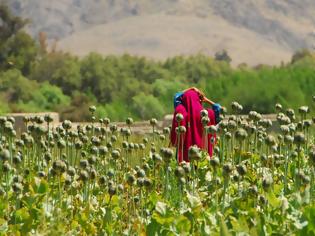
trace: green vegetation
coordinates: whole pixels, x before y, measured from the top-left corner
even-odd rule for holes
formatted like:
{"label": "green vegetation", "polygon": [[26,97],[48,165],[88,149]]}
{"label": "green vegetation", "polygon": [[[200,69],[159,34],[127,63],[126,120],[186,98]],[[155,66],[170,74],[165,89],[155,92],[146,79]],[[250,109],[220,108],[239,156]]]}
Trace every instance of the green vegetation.
{"label": "green vegetation", "polygon": [[236,68],[232,68],[229,64],[230,59],[226,51],[217,54],[215,59],[200,54],[186,57],[180,56],[169,59],[163,62],[150,60],[146,58],[127,55],[117,56],[104,56],[94,53],[81,58],[56,50],[56,46],[47,47],[47,41],[44,34],[40,34],[38,43],[21,29],[27,22],[17,17],[12,16],[6,7],[0,6],[0,18],[4,22],[1,26],[0,49],[0,113],[34,111],[58,111],[62,117],[76,121],[88,118],[87,108],[91,104],[97,104],[99,115],[104,117],[109,115],[114,120],[123,120],[127,115],[137,119],[148,119],[153,116],[159,118],[173,111],[172,98],[174,93],[190,86],[195,86],[201,89],[213,100],[225,105],[234,100],[240,101],[244,107],[244,113],[253,110],[264,113],[273,113],[273,104],[279,102],[286,106],[296,107],[300,104],[308,104],[315,87],[315,57],[313,53],[303,50],[294,55],[291,63],[275,67],[260,65],[253,69],[243,64]]}
{"label": "green vegetation", "polygon": [[[133,134],[133,118],[126,118],[126,127],[120,129],[108,119],[91,119],[97,115],[97,108],[89,107],[91,124],[74,127],[70,120],[65,120],[57,127],[53,128],[51,124],[52,118],[48,116],[23,118],[28,130],[19,136],[14,129],[15,120],[11,117],[0,117],[0,235],[202,235],[315,235],[315,196],[314,179],[315,175],[314,120],[310,119],[313,115],[307,106],[300,107],[297,114],[292,110],[284,110],[280,104],[276,104],[277,113],[277,121],[281,128],[277,133],[271,130],[271,120],[262,119],[261,113],[249,112],[249,119],[234,115],[220,122],[218,128],[211,126],[203,127],[216,133],[217,140],[212,158],[203,150],[193,145],[188,151],[190,162],[178,164],[175,149],[168,147],[170,129],[156,130],[156,119],[151,119],[152,133],[144,135]],[[238,114],[242,109],[241,105],[234,101],[232,108],[234,114]]]}

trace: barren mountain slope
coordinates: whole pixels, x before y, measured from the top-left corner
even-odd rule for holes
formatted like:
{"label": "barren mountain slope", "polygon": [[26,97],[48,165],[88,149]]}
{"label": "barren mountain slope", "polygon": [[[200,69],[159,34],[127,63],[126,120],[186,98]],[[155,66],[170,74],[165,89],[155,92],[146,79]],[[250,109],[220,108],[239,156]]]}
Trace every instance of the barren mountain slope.
{"label": "barren mountain slope", "polygon": [[41,31],[45,31],[50,38],[59,38],[59,48],[81,55],[94,51],[106,54],[118,54],[126,52],[161,59],[170,56],[200,52],[212,55],[220,49],[227,49],[235,64],[246,62],[253,65],[260,63],[275,64],[288,60],[293,52],[301,48],[312,48],[315,41],[314,35],[315,23],[315,0],[288,0],[284,1],[272,0],[137,0],[22,0],[0,0],[9,4],[16,14],[31,18],[32,22],[28,30],[35,36]]}

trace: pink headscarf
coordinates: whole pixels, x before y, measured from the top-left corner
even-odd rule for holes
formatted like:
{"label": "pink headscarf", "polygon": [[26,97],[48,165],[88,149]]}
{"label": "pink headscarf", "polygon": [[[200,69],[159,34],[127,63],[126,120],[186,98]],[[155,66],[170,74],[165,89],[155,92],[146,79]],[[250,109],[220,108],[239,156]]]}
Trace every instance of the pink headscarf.
{"label": "pink headscarf", "polygon": [[[175,130],[178,125],[176,119],[176,114],[181,113],[184,118],[180,125],[186,126],[186,133],[182,136],[183,142],[183,154],[180,147],[179,151],[179,162],[184,161],[188,162],[188,150],[190,146],[195,145],[201,148],[205,148],[202,137],[204,132],[202,123],[201,122],[201,116],[200,112],[204,109],[200,101],[199,93],[192,89],[186,91],[183,95],[182,100],[182,104],[178,105],[175,110],[173,120],[171,134],[171,141],[174,146],[178,145],[177,135]],[[208,116],[210,120],[209,125],[215,125],[215,114],[212,109],[208,109]],[[207,138],[208,142],[208,152],[211,157],[212,155],[213,143],[212,145],[210,141],[212,136],[209,134]],[[182,142],[180,138],[180,141],[180,146]]]}

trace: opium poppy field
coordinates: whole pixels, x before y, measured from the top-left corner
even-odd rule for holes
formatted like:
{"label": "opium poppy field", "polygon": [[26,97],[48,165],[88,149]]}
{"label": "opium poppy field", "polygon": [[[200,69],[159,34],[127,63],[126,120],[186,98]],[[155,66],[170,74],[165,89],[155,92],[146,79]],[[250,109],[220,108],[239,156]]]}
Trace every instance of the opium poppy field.
{"label": "opium poppy field", "polygon": [[[133,119],[126,118],[126,128],[119,128],[107,118],[95,117],[95,107],[90,107],[91,121],[88,125],[74,127],[70,121],[65,120],[57,127],[53,127],[51,116],[24,118],[27,131],[17,135],[14,127],[15,121],[13,117],[0,117],[0,124],[0,235],[315,235],[314,174],[315,166],[314,131],[312,113],[308,106],[302,106],[295,111],[276,104],[277,121],[272,122],[253,110],[246,115],[240,115],[243,106],[233,101],[228,118],[223,116],[218,126],[204,126],[205,133],[216,134],[213,157],[194,145],[189,150],[190,163],[177,163],[177,147],[169,147],[170,128],[157,129],[157,119],[151,119],[152,133],[140,135],[133,132]],[[178,137],[186,132],[185,127],[178,127]]]}

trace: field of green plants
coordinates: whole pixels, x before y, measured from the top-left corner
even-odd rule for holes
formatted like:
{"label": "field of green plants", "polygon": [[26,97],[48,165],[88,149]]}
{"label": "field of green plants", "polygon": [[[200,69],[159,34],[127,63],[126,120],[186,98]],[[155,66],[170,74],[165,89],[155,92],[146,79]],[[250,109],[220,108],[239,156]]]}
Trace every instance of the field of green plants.
{"label": "field of green plants", "polygon": [[314,175],[315,161],[314,137],[312,114],[307,106],[300,107],[297,111],[282,108],[281,104],[276,104],[278,130],[271,130],[272,121],[261,118],[261,114],[251,110],[247,117],[238,115],[242,110],[242,106],[234,101],[231,107],[232,115],[220,122],[218,127],[203,127],[208,132],[217,132],[214,156],[210,158],[204,151],[194,146],[189,149],[190,163],[176,164],[176,150],[169,147],[169,127],[157,131],[157,119],[151,119],[152,133],[145,136],[132,133],[133,120],[128,117],[126,121],[128,128],[119,129],[106,118],[95,118],[95,107],[90,107],[91,123],[83,127],[72,127],[72,123],[66,119],[59,127],[53,128],[49,115],[42,117],[24,118],[28,131],[18,135],[14,129],[15,120],[11,117],[0,117],[1,152],[0,157],[0,235],[315,235]]}

